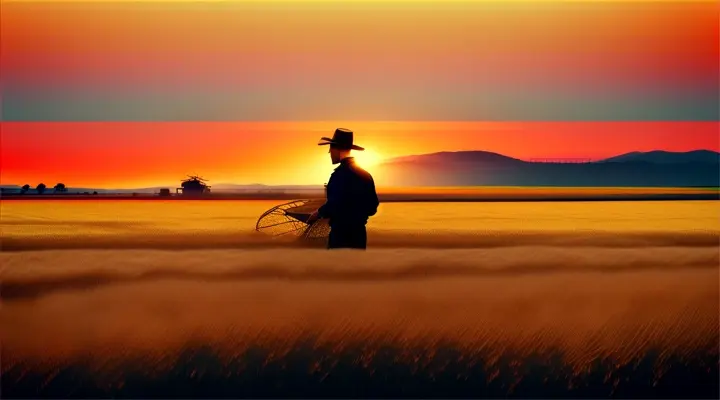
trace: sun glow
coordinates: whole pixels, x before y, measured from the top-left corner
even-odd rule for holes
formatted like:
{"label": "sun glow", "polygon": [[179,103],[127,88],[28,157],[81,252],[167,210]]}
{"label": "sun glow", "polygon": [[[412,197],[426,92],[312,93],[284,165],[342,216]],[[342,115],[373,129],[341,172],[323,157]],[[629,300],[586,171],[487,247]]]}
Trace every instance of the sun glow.
{"label": "sun glow", "polygon": [[363,151],[354,151],[352,154],[353,156],[361,167],[372,167],[382,162],[383,158],[377,153],[373,151],[369,150]]}

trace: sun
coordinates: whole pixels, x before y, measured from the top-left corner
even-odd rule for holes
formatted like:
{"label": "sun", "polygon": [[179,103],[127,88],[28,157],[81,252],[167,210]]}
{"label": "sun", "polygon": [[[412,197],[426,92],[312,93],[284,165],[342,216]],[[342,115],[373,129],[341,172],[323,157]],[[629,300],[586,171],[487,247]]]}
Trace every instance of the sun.
{"label": "sun", "polygon": [[363,151],[354,151],[353,156],[359,165],[363,167],[372,167],[377,165],[381,163],[383,159],[379,154],[373,151],[369,150]]}

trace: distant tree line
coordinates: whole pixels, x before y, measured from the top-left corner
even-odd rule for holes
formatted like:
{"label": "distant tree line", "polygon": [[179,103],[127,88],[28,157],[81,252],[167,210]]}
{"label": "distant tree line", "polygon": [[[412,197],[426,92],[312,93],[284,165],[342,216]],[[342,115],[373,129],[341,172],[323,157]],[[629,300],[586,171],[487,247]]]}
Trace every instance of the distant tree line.
{"label": "distant tree line", "polygon": [[[57,183],[53,188],[53,193],[67,193],[68,189],[64,183]],[[36,192],[41,195],[45,193],[48,187],[43,183],[39,183],[35,188]],[[25,194],[30,191],[31,187],[29,184],[26,184],[21,187],[21,194]],[[95,191],[91,194],[98,195],[97,191]],[[87,191],[85,194],[89,194]]]}

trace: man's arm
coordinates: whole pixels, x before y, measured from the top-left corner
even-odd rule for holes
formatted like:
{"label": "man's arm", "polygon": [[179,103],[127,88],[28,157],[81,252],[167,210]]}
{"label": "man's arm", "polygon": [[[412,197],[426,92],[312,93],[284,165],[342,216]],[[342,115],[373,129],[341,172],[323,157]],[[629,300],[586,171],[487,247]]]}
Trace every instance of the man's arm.
{"label": "man's arm", "polygon": [[327,188],[327,197],[326,201],[317,211],[319,218],[330,218],[334,215],[338,205],[339,201],[339,192],[338,181],[335,177],[335,175],[332,175],[328,183]]}
{"label": "man's arm", "polygon": [[379,200],[377,195],[375,186],[374,181],[371,176],[368,182],[368,216],[374,216],[377,212],[379,205]]}

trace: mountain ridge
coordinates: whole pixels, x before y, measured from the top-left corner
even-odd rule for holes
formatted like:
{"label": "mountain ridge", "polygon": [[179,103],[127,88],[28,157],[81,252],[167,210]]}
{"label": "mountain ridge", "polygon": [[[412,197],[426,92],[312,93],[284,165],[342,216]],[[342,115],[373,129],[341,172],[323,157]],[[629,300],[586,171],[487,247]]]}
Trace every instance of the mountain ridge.
{"label": "mountain ridge", "polygon": [[[494,152],[481,150],[459,151],[446,151],[397,157],[385,161],[369,169],[378,184],[389,186],[401,182],[403,186],[604,186],[716,187],[720,185],[720,153],[712,150],[700,149],[684,152],[657,150],[644,152],[636,151],[585,163],[554,163],[527,161]],[[219,183],[211,186],[213,190],[224,191],[259,190],[321,190],[323,185],[280,185]],[[123,189],[87,188],[68,187],[68,192],[129,193],[156,193],[162,188],[170,188],[172,192],[178,184],[152,187]],[[19,191],[22,185],[0,185],[3,190]],[[52,185],[45,192],[53,193]],[[35,192],[34,185],[29,192]]]}
{"label": "mountain ridge", "polygon": [[431,159],[435,161],[449,161],[453,159],[463,161],[471,161],[481,155],[486,161],[520,162],[526,162],[526,161],[504,155],[499,153],[480,150],[472,150],[470,151],[447,151],[398,157],[390,159],[381,164],[389,163],[406,162],[415,161],[419,159]]}
{"label": "mountain ridge", "polygon": [[[675,157],[678,159],[673,163],[686,162],[720,162],[720,152],[704,149],[700,149],[683,152],[674,152],[662,150],[655,150],[644,152],[637,151],[625,153],[610,157],[599,159],[591,162],[635,162],[640,161],[660,163],[668,163],[668,161],[659,157]],[[446,151],[395,157],[387,160],[381,164],[415,161],[424,159],[441,160],[448,160],[453,159],[457,160],[470,161],[474,155],[476,161],[488,161],[494,159],[510,162],[519,162],[533,164],[544,164],[545,162],[528,161],[508,156],[500,153],[481,150],[464,150],[462,151]]]}
{"label": "mountain ridge", "polygon": [[632,152],[604,159],[582,163],[561,163],[524,161],[492,152],[476,151],[443,152],[392,159],[379,165],[372,171],[378,183],[385,186],[515,186],[630,187],[715,187],[720,186],[720,153],[708,150],[695,150],[688,152]]}
{"label": "mountain ridge", "polygon": [[664,164],[673,163],[701,162],[716,163],[720,161],[720,153],[709,150],[701,149],[684,152],[673,152],[660,150],[656,150],[645,152],[631,152],[604,159],[602,162],[641,162],[664,163]]}

